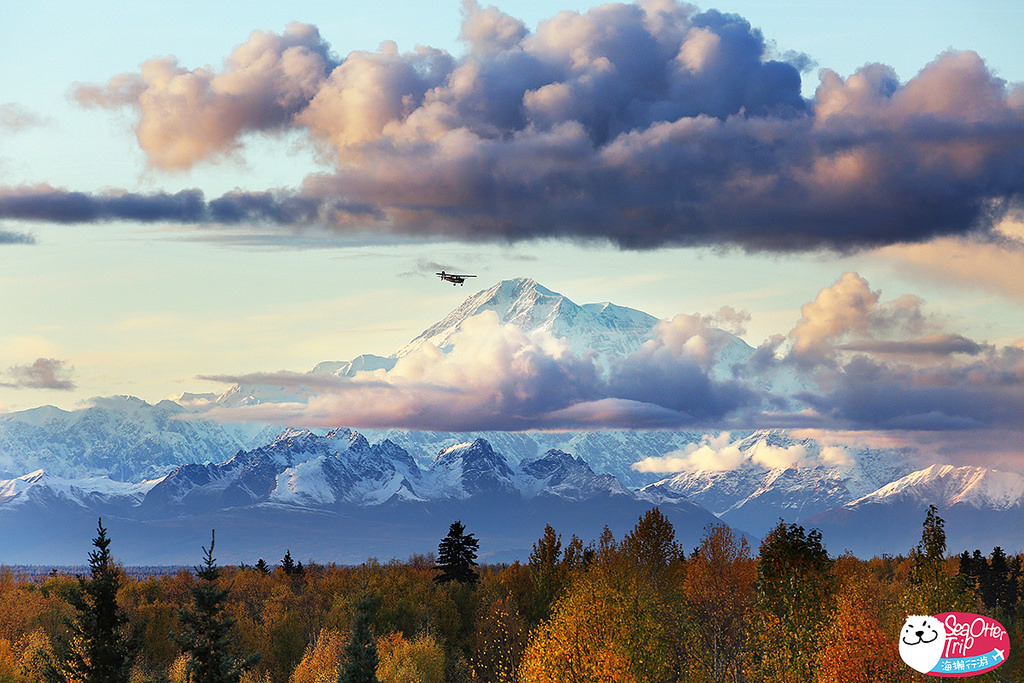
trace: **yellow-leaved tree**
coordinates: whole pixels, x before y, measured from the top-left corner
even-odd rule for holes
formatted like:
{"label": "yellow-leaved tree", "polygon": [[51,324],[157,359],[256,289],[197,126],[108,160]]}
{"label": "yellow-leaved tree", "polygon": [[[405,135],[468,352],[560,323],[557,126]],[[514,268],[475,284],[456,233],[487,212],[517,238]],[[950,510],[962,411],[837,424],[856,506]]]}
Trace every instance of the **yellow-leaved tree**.
{"label": "yellow-leaved tree", "polygon": [[338,678],[338,671],[343,658],[344,649],[348,639],[347,635],[330,628],[323,628],[315,641],[308,646],[302,658],[292,673],[288,683],[336,683]]}
{"label": "yellow-leaved tree", "polygon": [[[617,548],[608,530],[600,541],[598,558],[587,571],[576,574],[564,595],[553,606],[550,618],[535,629],[528,644],[519,672],[520,683],[638,683],[665,679],[670,670],[673,644],[664,624],[662,596],[651,572],[639,571],[637,547],[646,547],[645,536],[634,533],[631,544],[624,548]],[[655,576],[664,576],[664,566],[651,567]]]}
{"label": "yellow-leaved tree", "polygon": [[380,683],[441,683],[444,679],[444,653],[440,644],[429,635],[421,635],[412,640],[406,640],[400,631],[389,634],[376,640],[379,659],[376,675]]}

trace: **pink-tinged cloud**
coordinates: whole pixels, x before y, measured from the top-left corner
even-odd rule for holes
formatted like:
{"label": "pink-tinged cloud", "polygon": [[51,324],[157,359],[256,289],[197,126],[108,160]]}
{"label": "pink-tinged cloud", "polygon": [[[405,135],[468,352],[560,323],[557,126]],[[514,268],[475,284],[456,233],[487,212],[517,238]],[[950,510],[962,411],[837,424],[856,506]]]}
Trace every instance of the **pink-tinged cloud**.
{"label": "pink-tinged cloud", "polygon": [[16,365],[9,368],[1,377],[5,377],[7,381],[0,380],[0,386],[18,389],[40,389],[61,390],[65,391],[74,389],[76,385],[72,379],[73,369],[68,367],[65,361],[51,358],[38,358],[33,363],[26,365]]}
{"label": "pink-tinged cloud", "polygon": [[47,123],[47,119],[33,110],[17,103],[1,103],[0,108],[0,130],[5,130],[16,133],[28,129],[43,126]]}
{"label": "pink-tinged cloud", "polygon": [[906,270],[937,283],[971,287],[998,293],[1016,301],[1024,299],[1024,237],[1020,223],[1004,223],[999,226],[996,240],[981,240],[946,238],[920,244],[893,245],[879,250],[878,256]]}
{"label": "pink-tinged cloud", "polygon": [[[355,51],[336,61],[313,26],[291,24],[282,35],[255,33],[217,70],[187,69],[169,58],[148,61],[140,73],[119,75],[103,86],[81,86],[76,93],[82,103],[135,110],[139,143],[154,166],[175,169],[218,158],[240,146],[248,133],[304,129],[336,159],[334,173],[309,177],[298,191],[234,197],[230,214],[237,220],[321,225],[347,233],[405,234],[472,241],[503,241],[540,238],[609,242],[631,249],[671,245],[736,245],[752,250],[851,249],[924,242],[943,236],[986,235],[1024,190],[1024,95],[997,77],[974,52],[945,52],[904,84],[885,65],[869,64],[846,78],[826,69],[811,101],[801,97],[802,58],[775,60],[763,35],[741,18],[666,0],[636,4],[606,4],[583,13],[561,12],[529,31],[519,20],[466,0],[461,34],[468,51],[459,57],[426,46],[404,53],[388,41],[376,51]],[[207,209],[202,220],[216,220],[217,212]]]}
{"label": "pink-tinged cloud", "polygon": [[[227,383],[262,384],[283,388],[293,402],[212,409],[209,416],[223,420],[247,420],[320,427],[393,428],[454,431],[558,429],[663,429],[740,430],[775,428],[814,428],[824,430],[921,432],[995,429],[1019,431],[1024,422],[1024,346],[995,347],[943,329],[928,313],[922,300],[909,294],[887,301],[856,273],[848,273],[804,307],[788,349],[783,334],[756,350],[712,324],[717,316],[679,315],[655,325],[650,338],[631,354],[599,362],[595,354],[576,355],[565,341],[546,333],[526,333],[490,312],[468,319],[442,349],[425,342],[397,359],[391,369],[359,372],[352,377],[282,372],[205,378]],[[721,444],[706,444],[710,450],[670,454],[673,469],[681,463],[730,462]],[[804,455],[797,449],[756,450],[754,460],[769,467],[803,460]],[[836,450],[832,459],[842,464],[845,455]],[[744,318],[733,310],[717,317]],[[649,468],[670,466],[651,462]]]}
{"label": "pink-tinged cloud", "polygon": [[187,169],[199,160],[229,153],[240,144],[240,136],[247,132],[277,130],[290,126],[292,117],[304,108],[318,91],[334,63],[326,43],[322,42],[316,27],[292,22],[281,35],[256,31],[229,56],[222,71],[216,72],[203,68],[189,69],[180,66],[173,57],[151,59],[144,63],[140,73],[116,76],[105,86],[79,85],[74,96],[84,106],[112,107],[133,106],[141,112],[136,138],[153,166],[166,169]]}
{"label": "pink-tinged cloud", "polygon": [[983,346],[962,336],[938,331],[934,322],[924,312],[924,301],[913,295],[903,295],[892,301],[880,302],[880,292],[871,290],[866,280],[856,273],[847,272],[832,286],[820,290],[816,298],[801,308],[801,318],[788,336],[792,341],[791,358],[808,365],[833,361],[841,351],[911,356],[925,354],[946,356],[953,353],[978,354]]}

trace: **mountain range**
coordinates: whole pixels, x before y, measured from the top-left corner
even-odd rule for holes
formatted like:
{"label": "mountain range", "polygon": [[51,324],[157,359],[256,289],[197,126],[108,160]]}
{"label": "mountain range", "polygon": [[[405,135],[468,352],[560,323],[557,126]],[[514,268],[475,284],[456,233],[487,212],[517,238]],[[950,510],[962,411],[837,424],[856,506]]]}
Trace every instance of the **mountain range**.
{"label": "mountain range", "polygon": [[[305,391],[266,385],[235,385],[220,396],[187,395],[153,404],[129,397],[108,397],[76,412],[45,407],[0,416],[0,563],[81,563],[98,515],[124,545],[118,559],[131,564],[189,563],[214,526],[224,562],[251,562],[292,554],[322,561],[360,562],[370,556],[388,558],[432,551],[452,520],[459,518],[481,538],[481,553],[488,561],[524,560],[547,522],[564,534],[594,540],[606,524],[620,537],[654,504],[669,516],[684,547],[695,547],[709,524],[726,522],[754,544],[781,519],[821,529],[831,552],[905,553],[916,544],[927,505],[935,504],[945,518],[950,551],[1000,545],[1009,551],[1024,549],[1024,479],[1016,474],[930,463],[908,450],[863,448],[842,450],[780,430],[710,435],[698,431],[656,430],[557,431],[455,433],[400,430],[305,430],[250,423],[224,423],[203,417],[207,405],[230,407],[309,399]],[[362,371],[390,370],[399,359],[428,344],[448,352],[466,321],[486,311],[529,334],[543,332],[563,340],[576,355],[592,353],[603,366],[636,352],[654,335],[659,321],[646,313],[608,303],[579,305],[529,279],[504,281],[467,298],[457,309],[390,356],[362,355],[352,360],[317,363],[309,375],[351,377]],[[710,330],[715,337],[712,373],[725,378],[753,356],[754,349],[728,331]],[[731,455],[701,469],[688,460],[671,472],[639,464],[705,448],[721,440]],[[781,386],[797,380],[781,375],[768,380]]]}

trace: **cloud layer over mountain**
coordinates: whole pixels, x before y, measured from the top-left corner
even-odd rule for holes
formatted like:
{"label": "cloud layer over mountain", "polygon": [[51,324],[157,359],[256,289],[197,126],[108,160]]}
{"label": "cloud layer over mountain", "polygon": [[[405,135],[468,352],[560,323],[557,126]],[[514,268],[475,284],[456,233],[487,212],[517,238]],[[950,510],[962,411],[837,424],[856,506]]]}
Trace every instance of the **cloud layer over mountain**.
{"label": "cloud layer over mountain", "polygon": [[[796,428],[903,435],[917,433],[1018,433],[1024,421],[1024,343],[1002,347],[981,343],[946,329],[944,322],[933,317],[922,300],[907,294],[888,301],[857,273],[847,273],[805,305],[789,335],[777,335],[756,349],[711,324],[720,316],[680,315],[656,324],[648,340],[634,351],[600,360],[594,352],[573,351],[569,342],[543,330],[526,330],[503,322],[493,310],[468,318],[442,348],[426,341],[399,356],[390,369],[356,372],[350,378],[319,374],[279,373],[205,378],[225,382],[299,388],[311,397],[307,401],[215,408],[208,414],[216,419],[264,421],[317,427],[397,428],[452,431],[555,429],[661,428],[713,430]],[[737,460],[728,443],[707,442],[687,452],[669,454],[666,461],[645,463],[646,472],[684,469]],[[756,456],[765,462],[799,462],[806,455],[798,450],[768,449]],[[742,312],[728,311],[727,319],[743,319]],[[841,451],[828,452],[828,459],[843,460]]]}
{"label": "cloud layer over mountain", "polygon": [[531,31],[516,18],[466,0],[461,36],[467,51],[459,57],[429,46],[402,53],[393,42],[337,58],[314,26],[292,23],[281,34],[255,32],[229,56],[220,70],[182,66],[172,57],[156,58],[101,85],[80,85],[75,96],[85,106],[131,109],[138,117],[136,136],[152,167],[172,170],[217,160],[244,147],[247,134],[301,129],[333,162],[333,172],[308,177],[301,189],[234,194],[206,201],[198,191],[176,195],[83,195],[47,188],[10,188],[0,193],[0,216],[79,221],[119,219],[322,225],[344,233],[403,234],[483,241],[553,237],[648,249],[664,245],[736,245],[752,250],[853,249],[968,234],[984,235],[1020,198],[1024,180],[1024,88],[1003,82],[972,52],[946,52],[902,84],[889,66],[870,63],[846,78],[825,68],[812,99],[800,96],[805,56],[774,56],[761,32],[740,17],[665,0],[603,5],[584,13],[560,12]]}

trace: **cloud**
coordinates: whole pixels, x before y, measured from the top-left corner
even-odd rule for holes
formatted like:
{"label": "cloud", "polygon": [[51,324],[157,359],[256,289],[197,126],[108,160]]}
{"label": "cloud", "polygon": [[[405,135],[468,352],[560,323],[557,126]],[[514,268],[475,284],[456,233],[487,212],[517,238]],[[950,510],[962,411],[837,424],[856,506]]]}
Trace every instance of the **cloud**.
{"label": "cloud", "polygon": [[4,103],[0,105],[0,129],[4,129],[12,132],[18,132],[35,127],[39,127],[47,124],[47,119],[34,111],[22,105],[15,103]]}
{"label": "cloud", "polygon": [[141,117],[136,132],[138,141],[153,166],[165,169],[185,169],[202,159],[227,155],[240,145],[239,137],[246,132],[282,130],[290,124],[292,117],[305,107],[318,90],[335,62],[315,27],[292,22],[281,35],[255,30],[246,42],[234,50],[219,73],[205,68],[191,69],[182,68],[172,56],[145,61],[139,74],[122,74],[111,79],[105,86],[78,85],[73,96],[84,106],[111,108],[129,105],[138,108]]}
{"label": "cloud", "polygon": [[[637,249],[674,245],[730,245],[752,250],[858,249],[969,235],[988,235],[1024,186],[1024,100],[973,52],[945,52],[904,84],[887,65],[869,64],[846,78],[824,68],[813,99],[801,97],[802,55],[773,59],[764,35],[742,18],[666,0],[636,4],[606,4],[582,13],[563,11],[529,31],[521,21],[470,0],[464,2],[461,34],[468,51],[459,58],[429,46],[401,53],[392,42],[336,60],[314,26],[291,23],[282,34],[256,32],[230,55],[221,70],[183,68],[172,58],[150,59],[139,72],[115,76],[107,84],[77,87],[76,98],[87,106],[128,107],[138,116],[137,139],[153,167],[178,170],[234,152],[249,134],[302,129],[334,160],[334,172],[309,177],[299,190],[266,196],[261,208],[233,211],[232,220],[264,219],[283,224],[321,224],[340,232],[503,242],[539,238],[606,242]],[[209,210],[198,219],[218,220]]]}
{"label": "cloud", "polygon": [[32,245],[36,243],[36,240],[34,236],[30,234],[4,230],[0,230],[0,245],[23,244]]}
{"label": "cloud", "polygon": [[[210,417],[228,421],[267,421],[293,425],[445,430],[449,431],[559,429],[696,429],[726,431],[780,428],[811,428],[828,431],[876,431],[900,433],[943,431],[1018,430],[1024,422],[1024,343],[1002,347],[975,341],[947,329],[929,315],[922,300],[907,294],[888,301],[857,273],[847,273],[802,308],[803,315],[788,339],[778,334],[756,350],[712,322],[737,317],[736,313],[678,315],[655,326],[650,337],[636,352],[601,363],[593,353],[573,354],[567,341],[542,331],[528,334],[488,312],[467,320],[443,350],[426,343],[397,359],[392,369],[356,373],[353,377],[287,372],[202,377],[216,382],[270,386],[284,390],[270,393],[292,402],[211,410]],[[711,441],[643,463],[646,472],[733,467],[737,457],[727,442]],[[764,467],[787,467],[813,459],[801,446],[766,443],[743,448],[746,459]],[[842,464],[849,459],[841,450],[819,455],[825,461]]]}
{"label": "cloud", "polygon": [[739,447],[738,442],[733,442],[728,432],[723,432],[718,435],[705,435],[699,443],[689,445],[683,449],[671,452],[661,457],[648,457],[631,465],[631,469],[642,472],[657,473],[668,473],[690,471],[730,471],[741,465],[745,458]]}
{"label": "cloud", "polygon": [[825,448],[817,455],[810,453],[802,443],[783,446],[770,444],[767,439],[761,437],[751,444],[743,439],[734,440],[730,432],[722,432],[717,435],[704,435],[699,443],[690,444],[683,449],[671,452],[661,457],[649,457],[632,464],[631,469],[642,472],[663,473],[710,471],[732,471],[747,463],[767,469],[789,468],[818,462],[846,466],[852,464],[851,456],[845,449],[834,447]]}
{"label": "cloud", "polygon": [[545,333],[526,334],[514,325],[500,323],[495,312],[486,312],[467,320],[452,338],[447,353],[428,343],[399,358],[392,370],[357,373],[353,378],[280,372],[239,376],[207,376],[213,381],[269,384],[311,394],[307,402],[214,409],[207,415],[221,420],[258,420],[314,426],[350,425],[365,428],[398,428],[461,431],[632,427],[663,428],[719,421],[754,401],[757,395],[736,383],[716,381],[689,354],[704,344],[687,344],[669,333],[686,321],[666,322],[660,337],[648,343],[642,350],[615,363],[607,377],[593,355],[576,356],[564,341]]}
{"label": "cloud", "polygon": [[65,361],[49,358],[38,358],[30,365],[18,365],[8,368],[6,374],[10,381],[0,382],[0,386],[19,389],[34,389],[71,390],[75,389],[77,385],[71,380],[72,369],[67,367]]}
{"label": "cloud", "polygon": [[362,217],[374,215],[375,209],[370,206],[347,205],[281,191],[249,192],[233,191],[208,201],[199,189],[182,190],[175,193],[133,193],[127,192],[85,193],[41,185],[37,186],[0,187],[0,218],[45,221],[70,224],[101,222],[120,220],[146,222],[172,222],[201,225],[257,225],[298,226],[329,222],[335,224],[358,221]]}
{"label": "cloud", "polygon": [[[910,356],[919,354],[946,355],[953,353],[978,354],[982,346],[960,335],[939,332],[935,328],[937,324],[924,311],[924,301],[915,295],[904,295],[888,302],[880,302],[880,292],[871,290],[866,280],[857,273],[847,272],[831,286],[820,290],[816,298],[801,308],[801,319],[788,335],[792,343],[789,357],[804,365],[834,362],[838,351],[851,351]],[[926,332],[932,334],[907,340],[906,335],[920,335]]]}
{"label": "cloud", "polygon": [[857,351],[881,355],[902,356],[912,357],[920,355],[945,356],[955,354],[978,355],[987,347],[959,334],[943,333],[938,333],[926,337],[906,341],[872,340],[863,340],[840,345],[836,348],[845,351]]}
{"label": "cloud", "polygon": [[993,291],[1015,300],[1024,298],[1024,238],[1024,218],[1017,211],[995,226],[995,236],[990,239],[950,238],[938,239],[927,243],[895,245],[879,250],[876,255],[937,284],[967,286]]}
{"label": "cloud", "polygon": [[196,222],[203,220],[207,209],[201,192],[197,190],[185,190],[173,194],[159,193],[144,195],[125,193],[111,193],[99,195],[68,191],[43,185],[8,188],[0,188],[0,217],[27,220],[37,220],[64,223],[83,223],[114,220],[161,221],[173,221]]}

